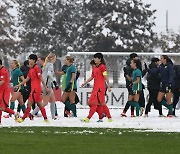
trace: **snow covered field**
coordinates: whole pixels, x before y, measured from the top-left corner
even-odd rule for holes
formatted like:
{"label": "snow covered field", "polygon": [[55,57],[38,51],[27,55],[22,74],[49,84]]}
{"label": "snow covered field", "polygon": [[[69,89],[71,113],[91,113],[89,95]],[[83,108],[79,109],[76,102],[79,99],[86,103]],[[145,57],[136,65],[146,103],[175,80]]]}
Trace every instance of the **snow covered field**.
{"label": "snow covered field", "polygon": [[[58,109],[59,119],[54,121],[49,118],[49,124],[43,123],[43,118],[41,117],[35,117],[33,121],[30,121],[28,117],[23,123],[16,123],[13,119],[13,118],[6,119],[2,116],[2,124],[0,127],[11,127],[32,126],[38,126],[59,127],[81,127],[102,128],[126,128],[143,129],[147,129],[142,131],[164,132],[180,132],[180,109],[179,111],[178,109],[176,113],[177,117],[172,118],[162,117],[158,117],[158,111],[152,109],[151,112],[148,117],[145,118],[144,116],[140,117],[131,118],[130,116],[130,112],[128,110],[127,115],[129,117],[120,117],[120,113],[122,112],[122,109],[112,108],[110,110],[111,113],[114,121],[112,122],[107,122],[107,118],[104,118],[104,122],[100,123],[96,122],[98,120],[98,116],[96,112],[92,119],[91,119],[89,123],[84,123],[80,121],[80,119],[87,116],[89,111],[89,107],[84,107],[79,104],[78,105],[77,114],[78,112],[78,117],[76,118],[64,118],[63,115],[64,106],[61,102],[57,102]],[[46,107],[48,117],[50,117],[50,113],[49,106]],[[163,114],[165,115],[167,114],[167,110],[163,108]],[[7,113],[3,113],[3,115],[5,114]]]}

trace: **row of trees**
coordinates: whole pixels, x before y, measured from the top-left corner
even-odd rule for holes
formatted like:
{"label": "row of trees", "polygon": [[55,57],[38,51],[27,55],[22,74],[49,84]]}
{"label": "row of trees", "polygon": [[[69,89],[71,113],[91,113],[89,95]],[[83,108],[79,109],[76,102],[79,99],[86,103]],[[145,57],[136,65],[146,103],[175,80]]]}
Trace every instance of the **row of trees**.
{"label": "row of trees", "polygon": [[[15,55],[24,52],[32,52],[47,53],[51,51],[54,52],[60,56],[65,54],[68,51],[144,51],[150,51],[158,47],[164,50],[178,52],[179,48],[179,34],[167,35],[161,35],[159,36],[154,33],[152,29],[155,25],[154,21],[155,17],[155,10],[151,10],[151,5],[142,3],[142,0],[98,0],[94,1],[90,0],[3,0],[2,5],[0,2],[0,50],[5,54],[10,53],[8,54]],[[12,4],[16,4],[18,13],[17,22],[15,20],[16,16],[12,16],[8,10],[13,7]],[[169,40],[171,43],[167,44]],[[172,40],[174,44],[172,47]]]}

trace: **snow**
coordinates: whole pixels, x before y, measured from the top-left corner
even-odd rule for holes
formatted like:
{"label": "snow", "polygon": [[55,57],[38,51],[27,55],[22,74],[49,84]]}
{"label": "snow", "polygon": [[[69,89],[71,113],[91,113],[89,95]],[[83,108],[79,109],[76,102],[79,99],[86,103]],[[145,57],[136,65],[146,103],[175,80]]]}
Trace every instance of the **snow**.
{"label": "snow", "polygon": [[[149,117],[143,117],[145,116],[131,118],[130,115],[130,111],[127,112],[127,117],[120,117],[121,111],[122,113],[122,108],[119,108],[112,106],[109,107],[113,120],[113,122],[107,122],[107,117],[102,120],[105,121],[100,123],[96,122],[98,120],[98,116],[96,112],[89,123],[84,123],[79,120],[87,116],[89,112],[89,107],[87,106],[83,106],[79,104],[77,105],[77,109],[78,117],[76,118],[67,118],[63,117],[64,106],[61,102],[57,102],[59,118],[58,120],[51,120],[50,117],[50,113],[49,106],[46,107],[47,114],[49,118],[49,123],[43,123],[43,118],[41,117],[35,117],[33,121],[30,121],[28,117],[23,123],[16,123],[13,118],[6,119],[2,116],[2,124],[0,127],[23,127],[27,126],[32,127],[36,126],[53,127],[76,127],[97,128],[133,128],[139,131],[163,132],[180,132],[180,111],[178,110],[176,111],[177,117],[172,118],[162,117],[158,117],[158,111],[152,108],[150,114],[149,112]],[[167,110],[163,108],[163,114],[165,115],[167,114]],[[7,113],[3,113],[4,116]],[[28,133],[33,133],[32,131]],[[60,132],[55,132],[58,133]]]}

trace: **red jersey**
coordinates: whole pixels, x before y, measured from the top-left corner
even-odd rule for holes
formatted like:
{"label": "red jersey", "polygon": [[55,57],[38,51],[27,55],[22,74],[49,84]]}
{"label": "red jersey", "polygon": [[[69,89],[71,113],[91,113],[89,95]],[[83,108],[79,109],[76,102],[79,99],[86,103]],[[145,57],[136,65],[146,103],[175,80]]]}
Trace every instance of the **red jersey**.
{"label": "red jersey", "polygon": [[93,90],[97,90],[101,89],[103,93],[104,92],[105,92],[106,87],[105,84],[105,80],[104,75],[107,75],[106,71],[107,69],[105,65],[103,64],[98,65],[100,66],[94,66],[92,70],[92,76],[94,79],[94,85]]}
{"label": "red jersey", "polygon": [[9,75],[8,70],[4,67],[2,66],[0,69],[0,81],[4,80],[6,82],[4,83],[0,86],[0,92],[4,91],[4,89],[9,88]]}
{"label": "red jersey", "polygon": [[40,77],[42,76],[41,71],[38,65],[36,64],[31,68],[30,69],[28,73],[28,77],[31,78],[31,91],[36,90],[37,91],[41,91],[41,82]]}

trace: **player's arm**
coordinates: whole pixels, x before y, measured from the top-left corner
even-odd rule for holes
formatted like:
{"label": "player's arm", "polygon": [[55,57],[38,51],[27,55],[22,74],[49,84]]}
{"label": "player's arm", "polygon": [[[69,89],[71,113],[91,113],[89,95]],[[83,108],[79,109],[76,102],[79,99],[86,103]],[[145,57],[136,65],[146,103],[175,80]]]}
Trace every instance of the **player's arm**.
{"label": "player's arm", "polygon": [[64,75],[66,73],[63,71],[59,71],[55,70],[55,74],[58,75]]}
{"label": "player's arm", "polygon": [[108,91],[111,92],[111,87],[110,86],[109,79],[107,71],[104,71],[103,74],[104,77],[107,85],[108,87]]}
{"label": "player's arm", "polygon": [[81,86],[81,89],[83,87],[88,83],[93,80],[93,77],[92,76],[88,78]]}
{"label": "player's arm", "polygon": [[[25,80],[24,76],[22,76],[24,75],[20,76],[20,78],[23,82]],[[23,85],[26,86],[26,83]]]}
{"label": "player's arm", "polygon": [[140,83],[140,79],[142,78],[138,77],[137,76],[136,81],[133,82],[133,85]]}
{"label": "player's arm", "polygon": [[19,87],[19,86],[23,85],[28,82],[30,78],[27,76],[27,78],[22,81],[22,82],[15,86],[15,87]]}
{"label": "player's arm", "polygon": [[0,82],[0,86],[5,83],[5,80],[1,80]]}

